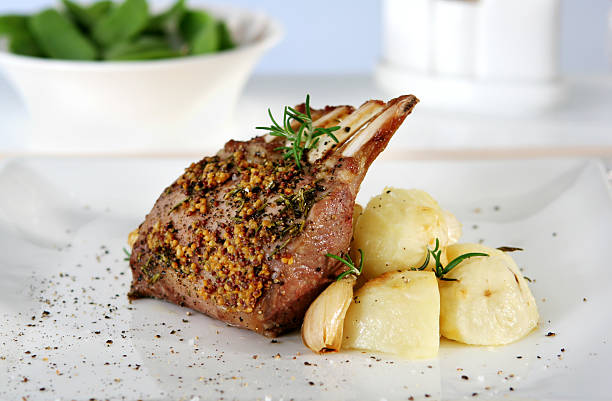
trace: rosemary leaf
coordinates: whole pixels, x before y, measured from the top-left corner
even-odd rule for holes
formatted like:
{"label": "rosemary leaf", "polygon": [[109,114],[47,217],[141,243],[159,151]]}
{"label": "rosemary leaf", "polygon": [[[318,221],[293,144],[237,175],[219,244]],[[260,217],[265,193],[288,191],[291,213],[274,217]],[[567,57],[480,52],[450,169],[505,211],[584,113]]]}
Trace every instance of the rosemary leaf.
{"label": "rosemary leaf", "polygon": [[336,278],[336,281],[339,281],[348,275],[353,274],[359,276],[362,272],[364,259],[363,254],[363,250],[359,249],[360,256],[360,260],[359,267],[356,267],[349,254],[347,253],[340,256],[334,254],[328,253],[324,256],[338,260],[350,268],[348,270],[342,273]]}
{"label": "rosemary leaf", "polygon": [[[275,150],[283,151],[283,159],[293,159],[298,169],[302,169],[302,160],[305,153],[316,146],[321,136],[329,136],[334,142],[339,143],[333,132],[341,128],[339,126],[329,127],[330,128],[313,127],[313,123],[310,106],[310,96],[307,94],[305,104],[305,113],[301,113],[293,107],[285,106],[283,117],[283,127],[274,118],[270,109],[267,110],[272,123],[269,127],[260,126],[255,129],[266,130],[271,136],[282,137],[286,139],[288,145],[275,148]],[[299,126],[295,131],[291,126],[293,122],[297,122]]]}
{"label": "rosemary leaf", "polygon": [[123,252],[124,252],[126,256],[123,260],[125,261],[129,261],[131,257],[131,252],[129,251],[124,247],[123,248]]}

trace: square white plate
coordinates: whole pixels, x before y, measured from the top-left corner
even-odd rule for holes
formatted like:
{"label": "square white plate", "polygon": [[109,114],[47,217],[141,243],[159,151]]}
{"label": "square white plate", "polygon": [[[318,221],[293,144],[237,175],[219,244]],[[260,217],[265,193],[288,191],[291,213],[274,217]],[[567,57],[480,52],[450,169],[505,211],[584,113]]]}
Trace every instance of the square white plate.
{"label": "square white plate", "polygon": [[491,246],[518,246],[526,251],[512,254],[532,281],[531,286],[541,314],[541,325],[525,339],[504,347],[471,347],[443,340],[438,359],[412,362],[374,353],[345,352],[318,357],[303,346],[297,332],[273,341],[159,300],[127,301],[131,272],[122,252],[129,231],[138,226],[161,191],[181,173],[189,160],[32,158],[0,161],[0,399],[183,399],[407,400],[501,399],[506,400],[610,400],[607,382],[611,365],[612,295],[609,254],[612,243],[612,203],[602,164],[594,160],[549,160],[421,162],[377,161],[363,184],[358,200],[363,204],[386,185],[427,190],[464,223],[463,242],[483,242]]}

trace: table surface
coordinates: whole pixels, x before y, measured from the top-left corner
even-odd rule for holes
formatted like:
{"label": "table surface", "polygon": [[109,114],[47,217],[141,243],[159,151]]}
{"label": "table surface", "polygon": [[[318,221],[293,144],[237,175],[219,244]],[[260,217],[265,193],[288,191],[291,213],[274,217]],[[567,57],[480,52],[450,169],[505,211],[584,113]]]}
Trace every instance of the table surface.
{"label": "table surface", "polygon": [[[569,95],[566,102],[556,109],[536,115],[508,115],[500,116],[457,113],[427,108],[427,99],[422,99],[414,113],[402,126],[385,154],[386,158],[432,159],[445,158],[491,158],[560,157],[612,157],[612,76],[566,78],[563,83]],[[228,136],[240,139],[252,137],[255,133],[253,127],[267,120],[267,107],[281,111],[283,105],[302,102],[306,92],[311,94],[313,108],[329,104],[358,104],[370,98],[388,98],[393,95],[382,91],[371,76],[274,76],[256,75],[250,79],[240,99],[231,123],[228,127]],[[0,157],[34,154],[26,139],[29,134],[29,115],[16,93],[0,75]],[[143,150],[142,155],[155,156],[161,155]]]}

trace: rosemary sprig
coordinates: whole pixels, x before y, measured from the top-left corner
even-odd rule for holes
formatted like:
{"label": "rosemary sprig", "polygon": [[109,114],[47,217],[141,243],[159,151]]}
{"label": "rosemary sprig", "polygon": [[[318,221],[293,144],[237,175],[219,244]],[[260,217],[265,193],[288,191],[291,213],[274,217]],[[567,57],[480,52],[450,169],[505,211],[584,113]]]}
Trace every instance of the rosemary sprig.
{"label": "rosemary sprig", "polygon": [[[363,267],[364,258],[363,257],[363,253],[361,249],[359,249],[360,256],[360,260],[359,267],[356,267],[349,254],[341,254],[341,256],[336,255],[328,253],[324,256],[330,257],[339,261],[349,267],[349,270],[342,273],[337,277],[336,281],[340,281],[342,279],[346,276],[352,274],[358,276],[362,273]],[[343,256],[347,259],[342,258]]]}
{"label": "rosemary sprig", "polygon": [[131,257],[131,252],[129,251],[124,247],[123,248],[123,252],[124,252],[126,256],[123,260],[125,261],[129,261]]}
{"label": "rosemary sprig", "polygon": [[448,281],[457,281],[457,279],[443,277],[458,265],[464,260],[473,257],[479,256],[483,256],[488,257],[489,255],[485,253],[481,253],[477,252],[463,254],[457,257],[450,262],[444,267],[441,262],[441,257],[442,251],[439,246],[439,241],[436,237],[435,247],[432,251],[427,247],[427,254],[426,259],[422,266],[415,269],[416,270],[424,270],[428,266],[430,258],[430,254],[434,258],[435,262],[434,272],[437,278],[441,280]]}
{"label": "rosemary sprig", "polygon": [[[258,129],[269,131],[269,135],[285,138],[288,144],[277,148],[274,150],[282,150],[284,159],[293,158],[298,169],[302,168],[301,162],[305,153],[316,146],[321,136],[327,135],[338,144],[338,140],[333,133],[341,127],[337,126],[327,128],[313,127],[313,122],[309,102],[311,97],[307,94],[305,104],[305,113],[301,113],[294,108],[289,106],[285,106],[283,116],[282,127],[274,118],[269,108],[268,113],[273,124],[268,127],[255,127]],[[291,126],[293,120],[299,124],[296,131]]]}

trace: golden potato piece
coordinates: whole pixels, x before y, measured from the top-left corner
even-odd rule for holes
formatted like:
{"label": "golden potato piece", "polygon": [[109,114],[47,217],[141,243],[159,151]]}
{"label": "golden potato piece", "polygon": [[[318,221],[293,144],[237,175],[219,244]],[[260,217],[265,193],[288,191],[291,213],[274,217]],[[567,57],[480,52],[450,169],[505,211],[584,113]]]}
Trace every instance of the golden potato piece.
{"label": "golden potato piece", "polygon": [[441,313],[440,324],[441,334],[447,338],[468,344],[481,345],[499,345],[513,342],[525,336],[536,327],[539,319],[536,303],[526,282],[513,259],[508,254],[482,245],[472,244],[455,244],[447,248],[447,255],[449,260],[468,252],[484,252],[490,257],[475,257],[464,260],[445,276],[459,281],[440,281]]}
{"label": "golden potato piece", "polygon": [[439,324],[440,302],[437,280],[433,272],[425,271],[393,271],[384,274],[375,279],[369,281],[357,291],[350,305],[344,321],[344,337],[342,348],[358,349],[385,352],[412,359],[432,358],[437,355],[439,347]]}
{"label": "golden potato piece", "polygon": [[[400,270],[421,266],[425,260],[428,246],[433,249],[436,237],[440,242],[440,247],[444,249],[447,245],[456,242],[461,234],[461,225],[451,213],[444,211],[432,197],[424,191],[412,189],[412,190],[385,188],[383,193],[371,199],[359,217],[355,226],[351,248],[353,257],[357,257],[356,251],[361,248],[365,253],[364,275],[367,280],[389,271]],[[442,262],[446,262],[445,254],[443,250]],[[430,265],[434,264],[432,259]]]}

